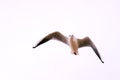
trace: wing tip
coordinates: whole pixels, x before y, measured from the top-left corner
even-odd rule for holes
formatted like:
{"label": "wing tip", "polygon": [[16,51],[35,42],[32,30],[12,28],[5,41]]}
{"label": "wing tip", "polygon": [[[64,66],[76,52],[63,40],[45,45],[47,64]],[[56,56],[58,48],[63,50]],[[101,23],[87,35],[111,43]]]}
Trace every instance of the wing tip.
{"label": "wing tip", "polygon": [[35,46],[31,48],[33,48],[33,49],[37,47]]}
{"label": "wing tip", "polygon": [[105,62],[101,60],[102,64],[103,63]]}

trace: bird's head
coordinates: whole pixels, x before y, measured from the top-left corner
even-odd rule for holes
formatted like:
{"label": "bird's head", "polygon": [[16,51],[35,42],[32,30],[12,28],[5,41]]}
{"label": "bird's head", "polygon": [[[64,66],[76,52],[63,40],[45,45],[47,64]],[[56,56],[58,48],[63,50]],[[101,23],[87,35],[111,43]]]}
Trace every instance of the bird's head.
{"label": "bird's head", "polygon": [[69,35],[69,38],[73,39],[74,37],[74,35]]}

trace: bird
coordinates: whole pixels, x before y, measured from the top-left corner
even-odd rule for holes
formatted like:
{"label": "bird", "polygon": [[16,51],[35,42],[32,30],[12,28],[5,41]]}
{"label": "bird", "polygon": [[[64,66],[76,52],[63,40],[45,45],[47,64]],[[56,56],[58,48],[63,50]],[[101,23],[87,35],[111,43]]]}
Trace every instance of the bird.
{"label": "bird", "polygon": [[104,62],[101,57],[98,51],[98,50],[95,45],[89,37],[85,37],[81,39],[76,38],[74,35],[70,35],[67,37],[63,35],[63,34],[58,31],[54,31],[56,32],[53,32],[47,35],[36,44],[33,48],[35,48],[44,43],[49,41],[50,40],[56,40],[60,41],[64,43],[70,47],[72,52],[74,55],[78,55],[79,53],[78,54],[78,49],[84,47],[91,47],[101,62],[104,63]]}

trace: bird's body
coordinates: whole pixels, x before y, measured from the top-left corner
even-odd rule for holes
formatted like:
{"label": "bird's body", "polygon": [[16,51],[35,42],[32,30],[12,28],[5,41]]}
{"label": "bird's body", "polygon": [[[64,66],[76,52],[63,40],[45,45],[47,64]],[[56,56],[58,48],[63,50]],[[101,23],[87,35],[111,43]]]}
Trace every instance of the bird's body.
{"label": "bird's body", "polygon": [[78,46],[77,39],[72,35],[73,36],[68,38],[68,43],[70,47],[73,54],[77,55],[78,53]]}
{"label": "bird's body", "polygon": [[69,37],[68,38],[59,32],[55,32],[51,33],[46,36],[41,40],[37,43],[37,45],[32,48],[35,48],[44,43],[52,39],[54,39],[62,42],[68,45],[69,46],[70,46],[72,53],[76,55],[78,54],[78,50],[79,48],[88,46],[92,48],[98,57],[101,61],[103,64],[104,62],[102,60],[100,55],[96,47],[92,41],[91,41],[89,37],[86,37],[82,39],[78,39],[73,36],[74,35],[69,35]]}

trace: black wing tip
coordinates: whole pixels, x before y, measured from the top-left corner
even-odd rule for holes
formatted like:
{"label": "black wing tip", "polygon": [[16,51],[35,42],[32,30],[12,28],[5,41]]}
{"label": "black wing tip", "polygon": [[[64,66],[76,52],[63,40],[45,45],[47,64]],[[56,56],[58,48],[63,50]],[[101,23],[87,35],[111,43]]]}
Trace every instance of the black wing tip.
{"label": "black wing tip", "polygon": [[105,62],[101,60],[102,64],[103,63]]}
{"label": "black wing tip", "polygon": [[33,48],[33,49],[37,47],[35,46],[31,48]]}

